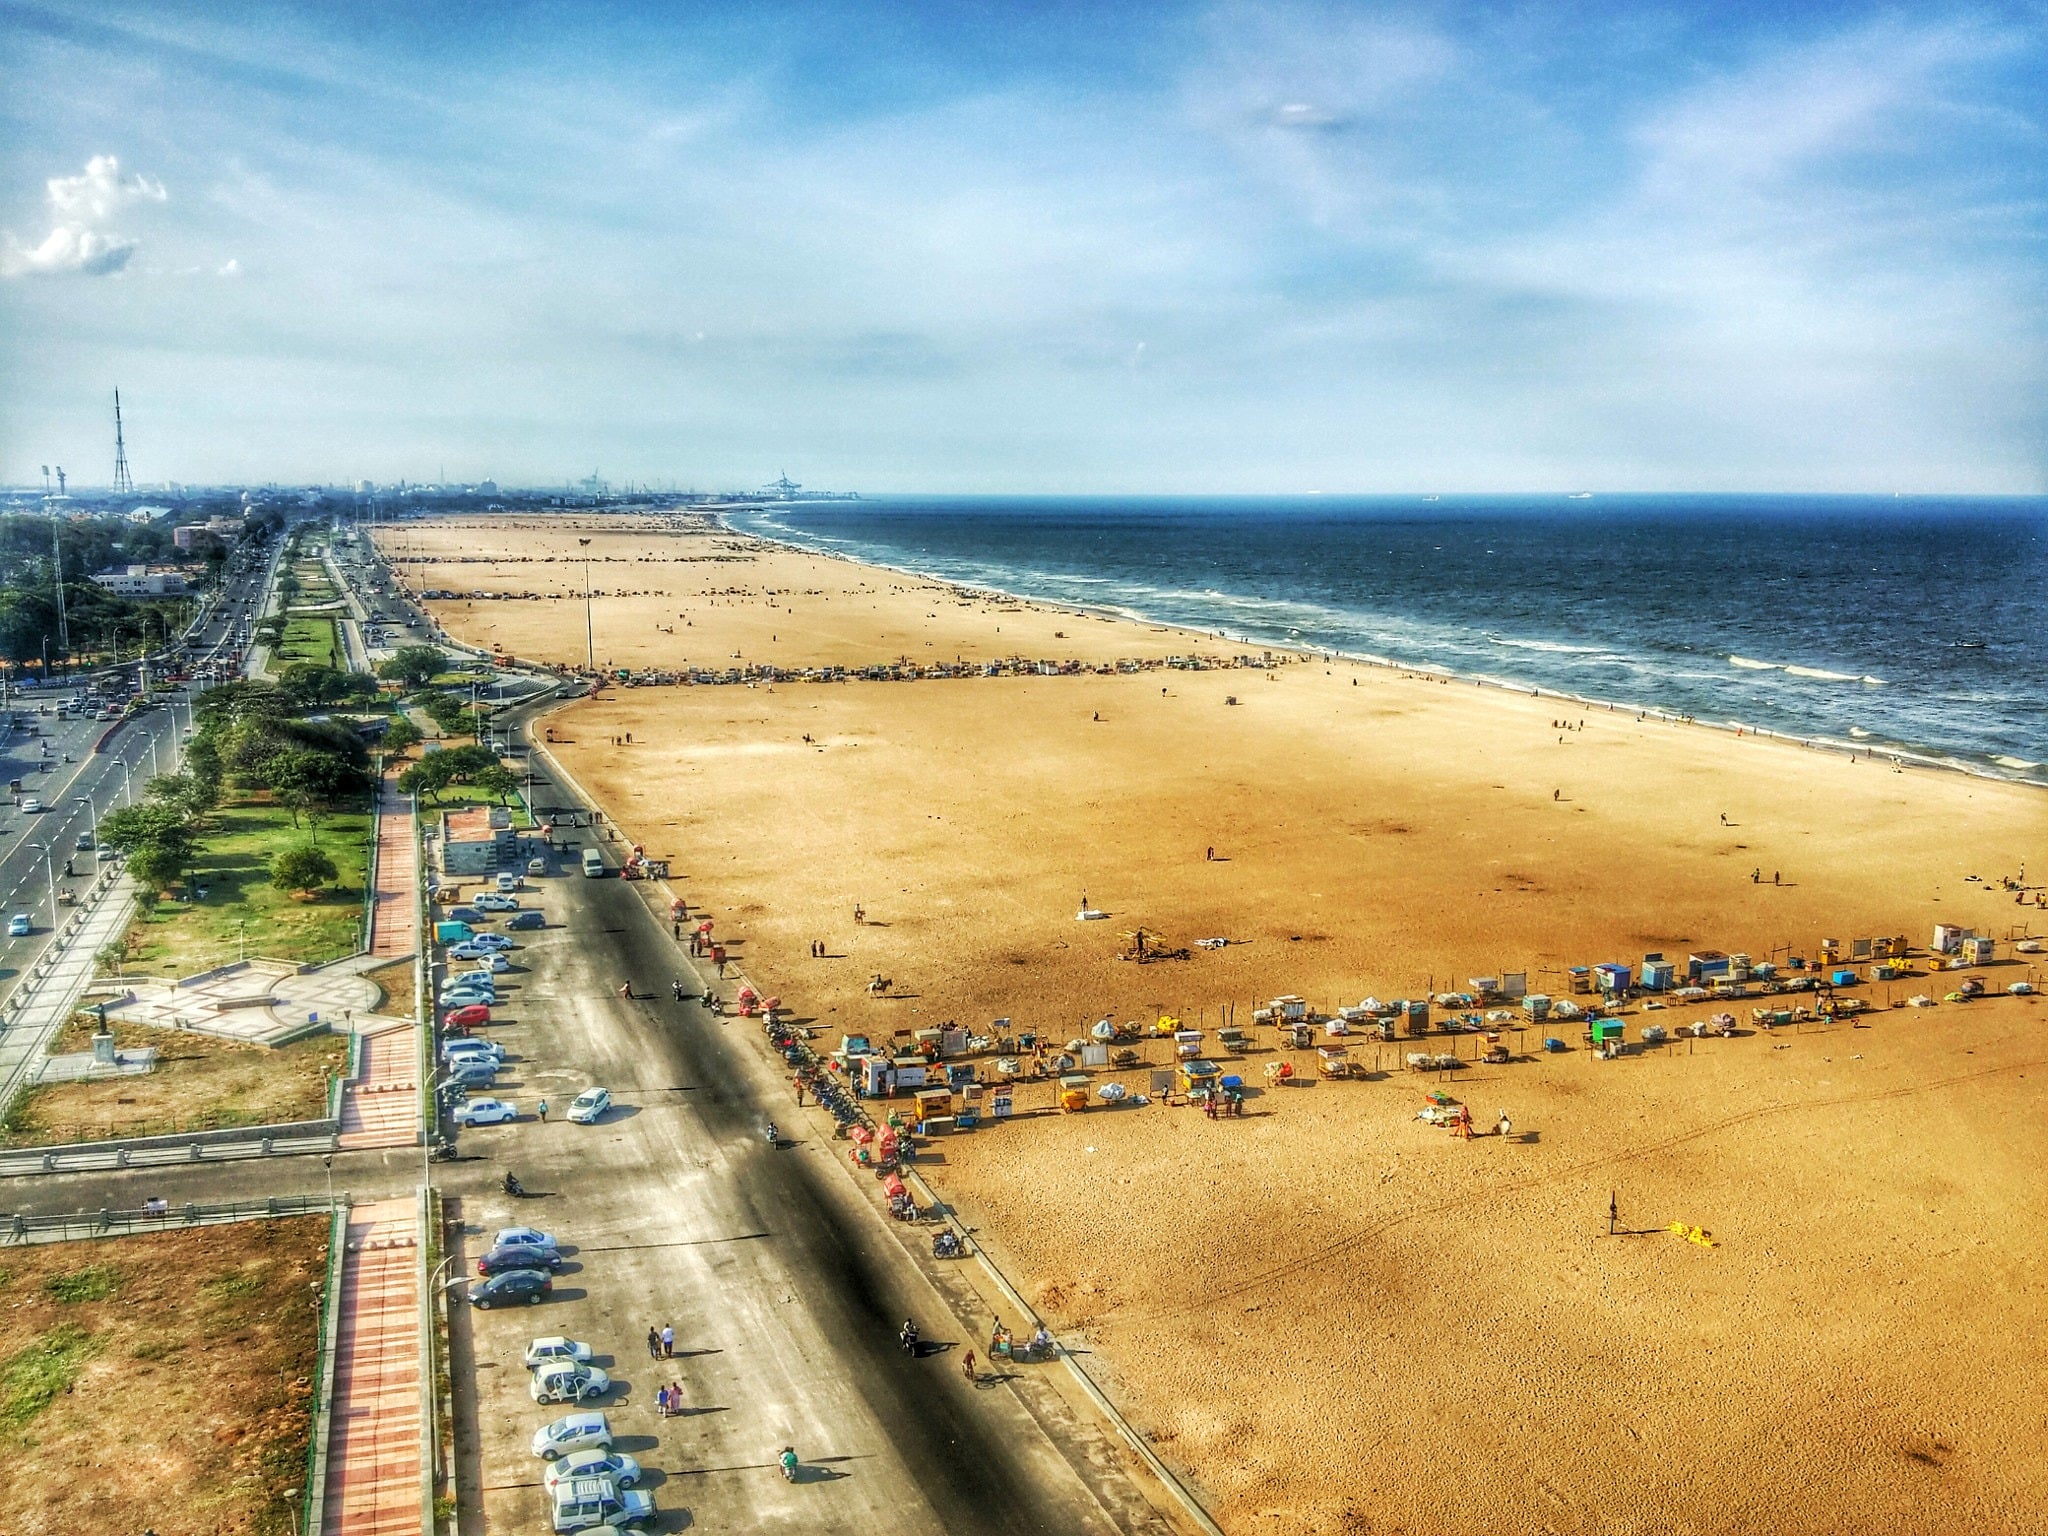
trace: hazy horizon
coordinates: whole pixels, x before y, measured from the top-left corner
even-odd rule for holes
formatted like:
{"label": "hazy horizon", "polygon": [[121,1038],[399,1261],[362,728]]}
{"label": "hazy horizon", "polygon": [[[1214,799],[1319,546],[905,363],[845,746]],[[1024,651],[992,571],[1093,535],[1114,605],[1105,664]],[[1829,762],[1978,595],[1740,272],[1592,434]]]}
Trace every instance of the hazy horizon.
{"label": "hazy horizon", "polygon": [[775,478],[878,495],[1739,493],[2037,495],[2048,489],[2048,126],[2041,118],[2048,15],[2037,5],[1631,8],[1329,5],[1037,6],[1010,15],[902,5],[500,7],[278,6],[253,19],[215,4],[77,5],[0,5],[11,83],[0,113],[0,481],[30,486],[58,462],[82,490],[112,478],[111,391],[121,388],[138,485],[478,481],[545,489],[599,469],[610,482],[735,490]]}

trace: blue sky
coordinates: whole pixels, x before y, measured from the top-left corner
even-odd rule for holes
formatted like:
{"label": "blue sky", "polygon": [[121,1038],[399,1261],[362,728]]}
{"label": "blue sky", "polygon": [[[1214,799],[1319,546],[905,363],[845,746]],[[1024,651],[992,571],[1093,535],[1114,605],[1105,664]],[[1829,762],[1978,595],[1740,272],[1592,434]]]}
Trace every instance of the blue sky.
{"label": "blue sky", "polygon": [[0,480],[21,483],[58,461],[87,483],[109,478],[108,396],[121,385],[138,476],[188,481],[482,478],[546,484],[599,467],[613,480],[751,487],[785,469],[807,483],[867,490],[1185,492],[1609,489],[2048,491],[2048,8],[1947,6],[888,5],[75,6],[0,4]]}

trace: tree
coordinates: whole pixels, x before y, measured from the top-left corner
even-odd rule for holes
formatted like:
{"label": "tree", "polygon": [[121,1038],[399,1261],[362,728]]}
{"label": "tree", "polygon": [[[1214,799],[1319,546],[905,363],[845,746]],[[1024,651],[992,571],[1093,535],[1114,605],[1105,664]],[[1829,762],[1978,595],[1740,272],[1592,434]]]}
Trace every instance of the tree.
{"label": "tree", "polygon": [[128,857],[127,871],[145,900],[153,902],[158,893],[175,885],[190,866],[197,845],[150,844],[139,845]]}
{"label": "tree", "polygon": [[146,799],[169,807],[189,821],[197,821],[213,809],[218,801],[218,783],[187,773],[160,775],[150,780],[145,789]]}
{"label": "tree", "polygon": [[282,669],[278,677],[279,690],[301,708],[311,708],[334,703],[350,695],[349,675],[337,669],[313,662],[293,662]]}
{"label": "tree", "polygon": [[406,767],[397,778],[397,785],[404,793],[424,795],[431,800],[454,780],[452,766],[444,760],[452,756],[448,751],[429,753]]}
{"label": "tree", "polygon": [[274,888],[289,892],[313,892],[337,879],[339,872],[334,862],[323,850],[311,845],[290,847],[278,853],[271,862],[271,883]]}
{"label": "tree", "polygon": [[422,734],[417,726],[407,717],[399,715],[394,717],[380,741],[384,750],[392,756],[400,755],[422,741]]}
{"label": "tree", "polygon": [[489,796],[501,804],[508,802],[517,791],[519,782],[516,776],[501,764],[494,763],[474,774],[470,781],[479,793]]}
{"label": "tree", "polygon": [[423,688],[448,668],[448,659],[436,647],[425,645],[407,645],[397,648],[392,656],[378,666],[378,675],[383,678],[404,683],[414,688]]}

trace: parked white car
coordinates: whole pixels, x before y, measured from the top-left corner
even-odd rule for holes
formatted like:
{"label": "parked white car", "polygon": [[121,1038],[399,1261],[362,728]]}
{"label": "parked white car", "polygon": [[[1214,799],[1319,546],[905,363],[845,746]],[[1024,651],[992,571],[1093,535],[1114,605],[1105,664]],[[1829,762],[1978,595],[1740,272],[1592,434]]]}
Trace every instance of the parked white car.
{"label": "parked white car", "polygon": [[532,1339],[524,1352],[524,1363],[530,1371],[545,1365],[558,1363],[577,1364],[588,1364],[593,1353],[589,1344],[560,1336],[548,1336]]}
{"label": "parked white car", "polygon": [[506,893],[493,891],[482,893],[475,897],[471,904],[480,911],[495,912],[509,912],[519,910],[520,904],[517,898]]}
{"label": "parked white car", "polygon": [[474,935],[451,953],[464,949],[474,949],[480,952],[479,956],[461,955],[460,958],[477,958],[484,954],[508,951],[516,947],[515,942],[502,934],[485,932]]}
{"label": "parked white car", "polygon": [[593,1087],[578,1095],[569,1108],[567,1116],[570,1122],[578,1124],[593,1124],[605,1114],[611,1106],[611,1097],[607,1089],[600,1087]]}
{"label": "parked white car", "polygon": [[575,1451],[591,1448],[610,1447],[613,1437],[606,1415],[599,1411],[581,1411],[565,1415],[536,1431],[529,1446],[533,1455],[551,1461]]}
{"label": "parked white car", "polygon": [[585,1477],[558,1483],[552,1491],[551,1529],[559,1536],[569,1536],[585,1530],[642,1526],[654,1520],[657,1510],[650,1494],[636,1489],[622,1489],[611,1479]]}
{"label": "parked white car", "polygon": [[531,1227],[515,1226],[498,1230],[492,1241],[492,1247],[519,1246],[547,1249],[559,1249],[559,1244],[554,1235]]}
{"label": "parked white car", "polygon": [[602,1396],[611,1389],[609,1374],[597,1367],[569,1362],[557,1362],[542,1366],[534,1371],[530,1385],[530,1395],[538,1403],[573,1402]]}
{"label": "parked white car", "polygon": [[519,1113],[514,1103],[493,1097],[482,1097],[466,1100],[456,1106],[451,1117],[457,1125],[481,1125],[516,1121]]}
{"label": "parked white car", "polygon": [[643,1474],[637,1459],[623,1452],[607,1448],[593,1448],[569,1453],[548,1466],[543,1474],[544,1487],[551,1497],[559,1483],[581,1477],[607,1477],[622,1488],[636,1485]]}

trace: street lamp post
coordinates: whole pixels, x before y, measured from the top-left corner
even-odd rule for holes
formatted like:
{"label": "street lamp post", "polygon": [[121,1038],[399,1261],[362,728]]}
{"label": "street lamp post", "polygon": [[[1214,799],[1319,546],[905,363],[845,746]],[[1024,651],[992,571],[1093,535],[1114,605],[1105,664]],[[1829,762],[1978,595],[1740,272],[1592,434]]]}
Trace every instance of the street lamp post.
{"label": "street lamp post", "polygon": [[160,771],[157,750],[156,736],[152,733],[148,739],[148,748],[150,756],[152,778],[157,777]]}
{"label": "street lamp post", "polygon": [[133,805],[132,784],[132,774],[130,762],[125,757],[120,760],[124,780],[123,787],[123,805]]}
{"label": "street lamp post", "polygon": [[50,911],[50,922],[53,933],[58,925],[58,913],[57,890],[54,872],[53,853],[54,843],[40,843],[28,845],[33,849],[42,853],[46,868],[46,882]]}

